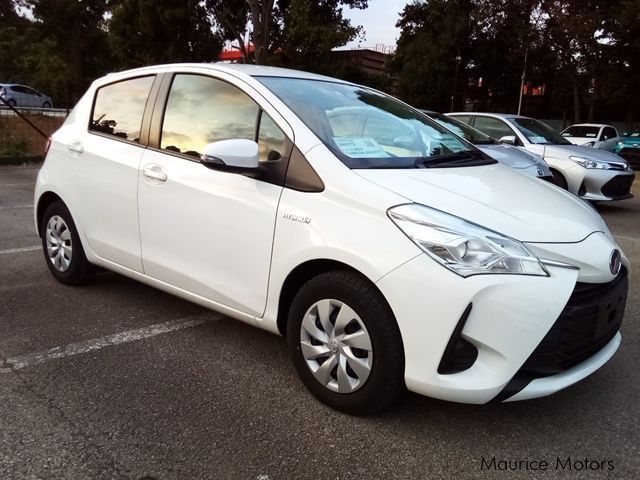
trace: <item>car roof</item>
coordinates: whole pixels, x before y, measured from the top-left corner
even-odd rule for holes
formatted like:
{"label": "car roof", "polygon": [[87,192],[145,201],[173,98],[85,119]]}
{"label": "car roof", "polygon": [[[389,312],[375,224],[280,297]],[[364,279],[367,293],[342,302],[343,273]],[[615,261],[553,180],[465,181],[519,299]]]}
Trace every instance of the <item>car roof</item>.
{"label": "car roof", "polygon": [[133,74],[161,71],[169,72],[179,70],[185,68],[205,68],[213,71],[226,72],[234,74],[239,77],[246,76],[252,77],[261,76],[292,78],[328,81],[348,84],[352,83],[335,78],[303,71],[269,66],[242,64],[234,64],[218,62],[216,63],[179,63],[158,65],[145,67],[112,73],[107,75],[127,76]]}
{"label": "car roof", "polygon": [[524,116],[515,114],[507,114],[487,112],[452,112],[445,114],[448,115],[454,116],[458,115],[485,116],[498,118],[509,119],[521,118],[523,119],[532,118]]}
{"label": "car roof", "polygon": [[573,124],[565,128],[575,127],[573,126],[588,127],[611,127],[611,125],[605,124],[585,123],[580,123],[576,124]]}

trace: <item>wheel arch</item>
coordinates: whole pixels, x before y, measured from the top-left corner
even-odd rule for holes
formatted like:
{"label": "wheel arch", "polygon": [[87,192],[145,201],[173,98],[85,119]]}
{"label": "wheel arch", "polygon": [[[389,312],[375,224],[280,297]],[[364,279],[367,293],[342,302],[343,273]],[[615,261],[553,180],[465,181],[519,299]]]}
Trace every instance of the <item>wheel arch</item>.
{"label": "wheel arch", "polygon": [[52,191],[46,191],[39,197],[36,209],[36,229],[39,237],[42,235],[41,230],[41,226],[44,213],[49,205],[59,200],[66,204],[62,198],[58,195]]}
{"label": "wheel arch", "polygon": [[[549,169],[551,173],[554,178],[554,184],[557,186],[566,190],[568,190],[568,187],[569,183],[567,177],[560,169],[553,167],[549,166]],[[556,175],[563,183],[563,185],[559,185],[556,181]]]}
{"label": "wheel arch", "polygon": [[287,276],[284,281],[281,288],[278,301],[277,320],[277,327],[278,331],[281,335],[286,337],[288,316],[291,303],[296,294],[299,290],[307,281],[316,276],[330,271],[343,270],[350,271],[363,278],[375,288],[380,294],[389,307],[390,311],[393,312],[388,302],[373,280],[357,269],[347,264],[337,260],[324,258],[308,260],[295,267]]}

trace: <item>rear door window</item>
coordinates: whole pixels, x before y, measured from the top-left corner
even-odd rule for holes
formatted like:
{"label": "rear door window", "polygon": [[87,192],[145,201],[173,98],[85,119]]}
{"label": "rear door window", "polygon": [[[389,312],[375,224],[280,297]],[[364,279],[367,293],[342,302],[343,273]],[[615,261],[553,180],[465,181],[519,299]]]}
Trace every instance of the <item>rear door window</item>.
{"label": "rear door window", "polygon": [[139,143],[141,126],[146,104],[155,76],[145,76],[122,81],[101,87],[96,92],[89,130],[93,132],[104,134],[123,140]]}
{"label": "rear door window", "polygon": [[476,116],[475,118],[474,127],[493,138],[497,140],[505,136],[515,135],[512,129],[504,122],[502,120],[490,117]]}
{"label": "rear door window", "polygon": [[471,123],[471,115],[456,115],[451,117],[454,118],[457,120],[470,125]]}

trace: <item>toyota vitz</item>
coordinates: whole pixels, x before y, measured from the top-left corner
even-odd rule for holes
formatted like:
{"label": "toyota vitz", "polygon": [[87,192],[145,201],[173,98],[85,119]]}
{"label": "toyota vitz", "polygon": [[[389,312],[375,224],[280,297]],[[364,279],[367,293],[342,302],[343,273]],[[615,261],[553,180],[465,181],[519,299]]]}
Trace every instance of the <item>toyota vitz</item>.
{"label": "toyota vitz", "polygon": [[178,64],[121,72],[96,80],[52,139],[35,190],[35,220],[49,269],[60,282],[74,285],[90,279],[97,266],[112,270],[272,332],[286,335],[292,361],[303,383],[320,400],[347,413],[364,414],[388,405],[405,389],[436,398],[476,404],[543,397],[575,383],[605,364],[618,348],[628,286],[629,263],[601,218],[589,204],[550,184],[520,174],[494,160],[410,106],[370,88],[303,72],[258,66]]}

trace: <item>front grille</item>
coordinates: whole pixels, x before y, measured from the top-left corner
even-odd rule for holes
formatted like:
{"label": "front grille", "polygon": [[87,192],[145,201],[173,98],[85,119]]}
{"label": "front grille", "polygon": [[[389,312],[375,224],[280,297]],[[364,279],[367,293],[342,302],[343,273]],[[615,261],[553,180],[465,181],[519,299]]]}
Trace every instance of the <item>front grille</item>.
{"label": "front grille", "polygon": [[520,371],[538,377],[552,375],[566,370],[586,360],[610,342],[619,329],[624,315],[628,286],[628,275],[624,268],[615,280],[606,284],[596,284],[578,283],[560,316],[536,349],[522,367]]}
{"label": "front grille", "polygon": [[613,198],[626,198],[631,196],[630,190],[634,179],[634,175],[618,175],[607,182],[603,186],[601,190],[604,195]]}
{"label": "front grille", "polygon": [[590,358],[608,344],[619,331],[624,314],[628,288],[628,273],[624,267],[617,277],[611,282],[604,284],[577,283],[572,294],[563,310],[554,324],[538,346],[507,385],[492,401],[500,402],[514,395],[526,387],[533,379],[550,376],[567,370]]}

